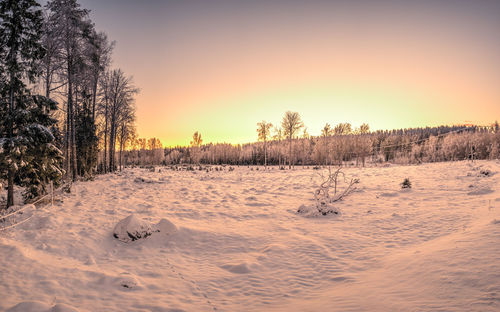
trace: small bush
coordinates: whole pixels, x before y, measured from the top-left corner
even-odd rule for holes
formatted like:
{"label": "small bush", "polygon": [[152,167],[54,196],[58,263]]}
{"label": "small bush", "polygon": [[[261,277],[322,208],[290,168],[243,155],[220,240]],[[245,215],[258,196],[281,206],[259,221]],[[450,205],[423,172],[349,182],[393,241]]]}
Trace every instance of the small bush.
{"label": "small bush", "polygon": [[492,174],[492,172],[491,171],[487,169],[484,169],[480,171],[480,174],[484,176],[491,176]]}
{"label": "small bush", "polygon": [[403,182],[401,184],[402,189],[404,189],[411,188],[412,186],[411,182],[409,178],[405,178]]}

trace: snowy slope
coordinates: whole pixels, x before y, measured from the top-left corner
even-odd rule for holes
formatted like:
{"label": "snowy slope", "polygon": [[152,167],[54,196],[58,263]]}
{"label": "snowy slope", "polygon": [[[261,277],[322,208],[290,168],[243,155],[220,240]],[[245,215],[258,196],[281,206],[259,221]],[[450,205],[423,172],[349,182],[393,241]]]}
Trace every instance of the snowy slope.
{"label": "snowy slope", "polygon": [[[307,169],[258,171],[243,167],[230,171],[175,171],[164,169],[160,172],[132,169],[99,177],[93,182],[76,183],[73,193],[64,195],[63,202],[43,208],[27,223],[0,233],[0,310],[7,310],[19,304],[13,311],[347,311],[499,311],[500,304],[500,161],[484,161],[474,163],[460,162],[366,168],[345,168],[346,175],[360,179],[359,190],[337,204],[342,214],[322,217],[305,217],[296,213],[298,206],[312,204],[314,185],[318,183],[317,170]],[[166,218],[177,231],[157,232],[143,239],[125,243],[113,238],[113,230],[118,222],[131,214],[153,225]],[[414,188],[402,191],[400,184],[408,176]]]}

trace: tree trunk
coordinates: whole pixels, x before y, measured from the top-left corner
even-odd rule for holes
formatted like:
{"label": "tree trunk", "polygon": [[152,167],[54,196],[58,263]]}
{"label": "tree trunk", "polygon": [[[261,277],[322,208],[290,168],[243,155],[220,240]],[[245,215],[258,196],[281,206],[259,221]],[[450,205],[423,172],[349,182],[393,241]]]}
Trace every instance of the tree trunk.
{"label": "tree trunk", "polygon": [[8,176],[7,201],[6,208],[10,208],[9,207],[14,205],[14,171],[11,169],[10,168],[8,172]]}
{"label": "tree trunk", "polygon": [[110,172],[114,172],[115,170],[114,165],[115,167],[115,158],[114,160],[115,154],[115,147],[114,149],[115,144],[115,140],[116,134],[115,136],[116,129],[114,112],[112,110],[110,135],[109,148],[109,166]]}
{"label": "tree trunk", "polygon": [[[66,145],[66,168],[67,178],[69,181],[73,181],[73,173],[71,169],[72,149],[72,137],[73,139],[72,132],[72,88],[71,69],[72,65],[68,55],[67,65],[68,83],[67,101],[66,124],[66,138],[67,136]],[[69,56],[70,52],[68,47],[66,50]]]}
{"label": "tree trunk", "polygon": [[289,169],[291,169],[292,165],[292,137],[290,134],[289,141]]}
{"label": "tree trunk", "polygon": [[[123,144],[123,135],[122,137],[120,141],[119,154],[119,162],[120,170],[121,172],[123,167],[122,158]],[[122,136],[123,134],[123,133],[122,131]]]}
{"label": "tree trunk", "polygon": [[[9,100],[8,117],[9,115],[8,130],[8,135],[11,140],[14,136],[14,127],[13,118],[15,106],[14,101],[14,81],[15,77],[12,68],[10,74]],[[14,205],[14,178],[15,172],[13,168],[11,163],[8,171],[7,202],[6,208]],[[17,51],[17,46],[10,47],[10,60],[13,64],[17,57],[16,49]],[[14,34],[11,36],[15,36],[15,32]]]}
{"label": "tree trunk", "polygon": [[46,70],[45,85],[46,90],[45,94],[46,98],[50,98],[50,85],[51,87],[50,78],[50,60],[46,66]]}
{"label": "tree trunk", "polygon": [[72,172],[72,181],[75,182],[77,177],[77,161],[76,146],[75,123],[75,117],[73,101],[72,96],[72,85],[71,78],[68,79],[69,89],[69,93],[72,97],[68,96],[68,99],[71,99],[69,104],[70,118],[70,124],[71,130],[70,128],[71,142],[70,148],[71,150],[71,160],[70,164],[71,168],[70,169]]}
{"label": "tree trunk", "polygon": [[[7,199],[7,201],[6,208],[10,208],[9,207],[14,205],[14,177],[15,173],[13,169],[9,167],[8,174]],[[9,138],[12,139],[13,137],[13,122],[14,100],[14,89],[12,83],[11,84],[10,90],[9,109]],[[13,79],[13,75],[11,73],[11,79]]]}
{"label": "tree trunk", "polygon": [[105,97],[105,122],[104,141],[104,163],[103,170],[104,168],[104,173],[107,173],[107,155],[108,151],[107,146],[108,124],[108,100],[106,95]]}
{"label": "tree trunk", "polygon": [[267,149],[266,140],[264,140],[264,155],[265,153],[264,162],[265,170],[267,170]]}
{"label": "tree trunk", "polygon": [[[14,177],[15,173],[13,169],[9,168],[8,172],[7,201],[6,208],[10,208],[9,207],[14,205]],[[14,89],[12,85],[11,86],[9,104],[9,122],[8,126],[9,138],[12,139],[13,137],[13,122],[14,100]]]}
{"label": "tree trunk", "polygon": [[279,169],[281,169],[281,140],[278,140],[278,159]]}
{"label": "tree trunk", "polygon": [[119,155],[119,171],[122,171],[122,143],[120,140]]}
{"label": "tree trunk", "polygon": [[92,93],[93,91],[92,100],[92,123],[95,124],[95,113],[96,101],[96,97],[98,82],[99,77],[98,73],[97,73],[94,78],[93,87]]}

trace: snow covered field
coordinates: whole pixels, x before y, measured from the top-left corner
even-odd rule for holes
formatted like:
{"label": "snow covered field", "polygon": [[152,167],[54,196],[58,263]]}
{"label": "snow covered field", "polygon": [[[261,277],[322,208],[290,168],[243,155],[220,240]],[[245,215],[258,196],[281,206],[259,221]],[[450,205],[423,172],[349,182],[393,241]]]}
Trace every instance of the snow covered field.
{"label": "snow covered field", "polygon": [[[77,183],[72,193],[63,195],[63,201],[40,209],[31,220],[15,228],[0,232],[0,310],[5,311],[439,311],[500,311],[500,161],[478,161],[473,164],[466,162],[433,163],[416,166],[397,166],[345,169],[345,175],[360,178],[359,190],[336,204],[343,212],[339,215],[305,217],[296,213],[300,205],[311,205],[318,170],[308,169],[256,171],[243,166],[231,171],[174,171],[162,168],[160,173],[140,169],[129,169],[121,173],[98,176],[95,181]],[[160,232],[126,244],[113,237],[113,229],[118,222],[131,214],[154,225],[164,218],[178,226],[174,233]],[[402,191],[400,184],[407,176],[414,187]]]}

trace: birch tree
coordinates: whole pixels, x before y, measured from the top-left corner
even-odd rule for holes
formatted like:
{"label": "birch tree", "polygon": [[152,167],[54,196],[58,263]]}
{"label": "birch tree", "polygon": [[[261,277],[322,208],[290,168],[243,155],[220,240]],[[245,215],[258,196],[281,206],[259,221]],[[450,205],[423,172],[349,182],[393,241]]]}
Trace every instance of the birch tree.
{"label": "birch tree", "polygon": [[257,129],[258,136],[258,140],[263,142],[264,144],[264,165],[267,170],[267,140],[270,134],[270,130],[272,126],[272,124],[267,122],[263,120],[257,124],[258,128]]}
{"label": "birch tree", "polygon": [[288,137],[289,147],[289,160],[288,158],[289,169],[291,169],[293,161],[292,158],[292,141],[298,130],[304,126],[299,114],[296,112],[287,111],[284,116],[282,120],[282,126],[285,136]]}

